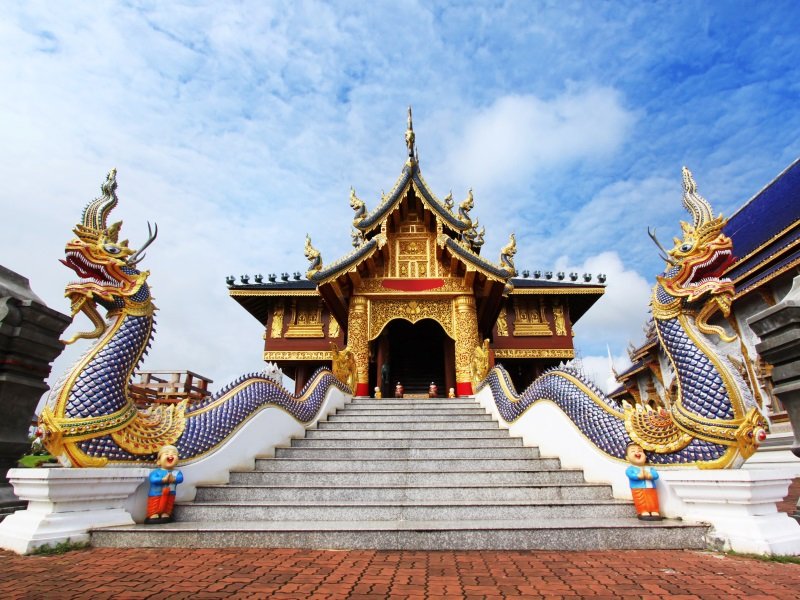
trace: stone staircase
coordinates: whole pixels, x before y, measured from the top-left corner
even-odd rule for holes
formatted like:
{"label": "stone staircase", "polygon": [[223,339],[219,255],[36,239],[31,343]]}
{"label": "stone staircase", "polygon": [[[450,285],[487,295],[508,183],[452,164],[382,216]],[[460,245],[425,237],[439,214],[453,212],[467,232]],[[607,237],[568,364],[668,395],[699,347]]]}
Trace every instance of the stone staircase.
{"label": "stone staircase", "polygon": [[585,483],[581,471],[562,469],[557,459],[541,458],[536,448],[524,448],[520,439],[509,436],[473,399],[383,399],[357,398],[286,448],[277,448],[275,458],[258,459],[255,472],[231,472],[229,485],[198,486],[196,501],[177,505],[174,524],[121,527],[93,531],[92,545],[115,547],[221,547],[225,546],[388,549],[512,549],[703,548],[705,528],[672,521],[653,523],[637,520],[631,503],[612,499],[610,486]]}

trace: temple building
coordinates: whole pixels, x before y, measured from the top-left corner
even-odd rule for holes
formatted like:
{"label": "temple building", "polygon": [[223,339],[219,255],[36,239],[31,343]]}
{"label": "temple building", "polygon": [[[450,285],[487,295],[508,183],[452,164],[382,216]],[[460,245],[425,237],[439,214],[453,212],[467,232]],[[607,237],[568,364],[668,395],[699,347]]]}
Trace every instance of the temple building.
{"label": "temple building", "polygon": [[[749,317],[781,301],[791,288],[793,279],[800,273],[800,160],[799,158],[729,217],[723,231],[732,241],[735,260],[724,274],[735,284],[735,293],[729,316],[713,323],[724,328],[728,334],[737,333],[742,341],[741,351],[745,359],[736,363],[739,372],[753,391],[757,401],[771,421],[772,434],[790,430],[788,415],[777,397],[772,393],[771,366],[758,355],[755,347],[759,340],[747,323]],[[620,386],[610,394],[613,398],[651,407],[668,407],[676,393],[676,379],[672,377],[665,357],[660,352],[655,329],[651,326],[645,330],[645,342],[628,350],[632,365],[622,373],[615,374]]]}
{"label": "temple building", "polygon": [[451,387],[458,396],[472,394],[477,357],[488,355],[489,363],[502,362],[520,390],[546,369],[574,357],[572,325],[603,295],[605,276],[599,275],[593,284],[592,276],[535,271],[532,278],[527,270],[520,278],[514,264],[516,241],[512,232],[496,263],[481,255],[485,231],[471,214],[474,202],[471,190],[457,207],[451,194],[439,201],[423,179],[416,149],[410,108],[405,138],[407,159],[390,193],[383,195],[371,211],[351,188],[349,205],[355,210],[351,235],[354,249],[345,256],[326,264],[308,236],[304,252],[310,264],[304,280],[300,273],[253,277],[254,281],[228,279],[229,294],[264,326],[264,360],[277,363],[300,389],[319,366],[331,366],[333,355],[346,347],[355,362],[355,395],[372,395],[376,387],[391,395],[399,382],[407,395],[425,393],[433,382],[444,396]]}

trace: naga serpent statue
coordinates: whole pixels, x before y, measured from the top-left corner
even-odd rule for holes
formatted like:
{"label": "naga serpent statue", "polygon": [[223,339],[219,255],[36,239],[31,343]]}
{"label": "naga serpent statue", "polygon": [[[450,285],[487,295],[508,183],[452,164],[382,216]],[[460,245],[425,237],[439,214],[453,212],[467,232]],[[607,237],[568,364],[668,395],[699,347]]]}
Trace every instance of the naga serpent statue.
{"label": "naga serpent statue", "polygon": [[[299,396],[291,395],[267,373],[241,376],[214,395],[193,404],[184,400],[176,404],[153,404],[144,409],[138,408],[131,397],[130,382],[135,370],[145,355],[153,336],[155,307],[146,281],[150,272],[137,269],[145,247],[155,239],[157,228],[145,245],[137,252],[118,239],[121,221],[107,226],[108,215],[117,204],[116,170],[112,170],[101,188],[103,194],[84,208],[81,222],[74,230],[76,237],[67,243],[63,263],[77,273],[80,281],[67,285],[65,294],[71,301],[73,315],[83,311],[95,327],[92,332],[76,334],[67,344],[82,338],[97,340],[55,386],[40,416],[39,427],[44,445],[64,466],[83,467],[152,463],[160,446],[171,444],[178,448],[182,461],[191,462],[214,452],[254,415],[267,406],[279,407],[304,424],[313,421],[331,387],[346,389],[329,371],[321,369],[313,375]],[[106,319],[101,316],[98,306],[106,311]]]}
{"label": "naga serpent statue", "polygon": [[767,422],[759,410],[752,393],[731,360],[715,349],[711,336],[717,336],[724,342],[734,341],[722,328],[708,324],[709,318],[718,312],[728,316],[734,292],[734,284],[721,276],[733,261],[732,240],[721,231],[727,221],[721,216],[715,218],[708,202],[699,195],[691,173],[683,168],[684,205],[692,217],[692,224],[681,222],[683,239],[675,239],[675,247],[661,256],[667,264],[665,272],[658,277],[652,293],[651,306],[658,342],[674,373],[677,390],[668,410],[647,411],[620,404],[609,398],[574,369],[560,368],[549,371],[538,378],[521,394],[516,393],[507,372],[497,366],[481,384],[490,388],[499,413],[508,422],[515,421],[536,402],[553,401],[593,445],[607,456],[624,460],[626,445],[632,441],[640,443],[652,464],[694,466],[702,468],[736,468],[751,456],[766,437]]}

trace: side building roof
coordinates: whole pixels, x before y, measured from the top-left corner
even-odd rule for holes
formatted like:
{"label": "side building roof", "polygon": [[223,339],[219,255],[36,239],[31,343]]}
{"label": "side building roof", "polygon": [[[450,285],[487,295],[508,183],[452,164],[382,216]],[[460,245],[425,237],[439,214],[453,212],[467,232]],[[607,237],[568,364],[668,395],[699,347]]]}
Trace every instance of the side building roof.
{"label": "side building roof", "polygon": [[797,159],[746,203],[729,218],[723,232],[732,239],[737,259],[725,275],[734,281],[738,298],[784,272],[800,264],[800,159]]}

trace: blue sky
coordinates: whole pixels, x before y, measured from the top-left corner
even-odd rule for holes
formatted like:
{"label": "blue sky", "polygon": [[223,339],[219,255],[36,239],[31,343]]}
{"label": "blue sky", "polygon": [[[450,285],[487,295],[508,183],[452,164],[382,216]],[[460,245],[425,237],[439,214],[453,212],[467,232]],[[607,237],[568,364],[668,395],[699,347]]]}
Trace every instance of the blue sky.
{"label": "blue sky", "polygon": [[[118,167],[120,205],[115,214],[134,246],[146,236],[146,220],[157,220],[161,234],[145,260],[159,309],[159,331],[147,369],[187,368],[209,375],[219,384],[243,371],[259,368],[262,341],[258,324],[226,295],[225,275],[306,271],[302,250],[307,231],[327,263],[349,251],[350,185],[371,208],[393,184],[404,162],[405,106],[413,105],[422,172],[440,198],[452,189],[457,200],[474,188],[475,214],[487,230],[483,254],[495,260],[510,231],[517,232],[519,268],[608,273],[608,294],[578,325],[576,343],[588,366],[600,368],[607,343],[621,362],[628,340],[639,341],[651,284],[662,266],[645,230],[656,226],[665,242],[677,233],[681,210],[681,165],[692,168],[701,192],[718,212],[730,214],[800,154],[800,59],[800,6],[795,2],[558,2],[405,2],[75,3],[7,3],[0,26],[0,147],[2,264],[29,277],[34,290],[53,308],[68,310],[62,291],[71,274],[57,261],[85,202],[96,196],[107,169]],[[53,368],[62,371],[75,356],[72,348]]]}

